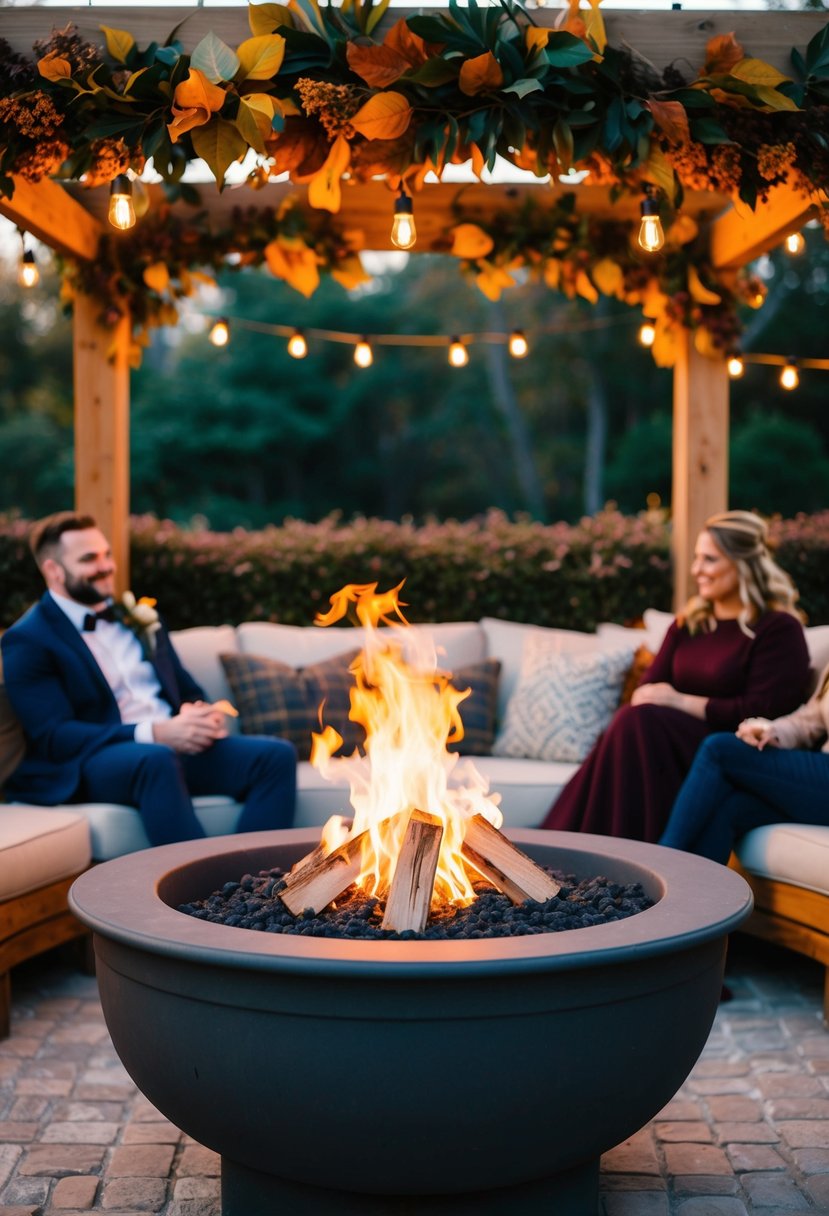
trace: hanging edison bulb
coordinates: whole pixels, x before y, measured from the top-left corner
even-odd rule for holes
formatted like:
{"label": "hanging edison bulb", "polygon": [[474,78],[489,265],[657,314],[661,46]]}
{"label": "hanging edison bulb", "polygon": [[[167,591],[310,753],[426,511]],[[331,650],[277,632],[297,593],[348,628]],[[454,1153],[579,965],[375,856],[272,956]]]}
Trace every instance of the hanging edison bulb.
{"label": "hanging edison bulb", "polygon": [[727,369],[729,377],[733,379],[739,378],[744,374],[745,366],[743,361],[738,353],[732,353],[727,360]]}
{"label": "hanging edison bulb", "polygon": [[796,389],[800,382],[799,374],[796,360],[790,357],[781,372],[779,380],[781,387],[789,391]]}
{"label": "hanging edison bulb", "polygon": [[648,252],[656,252],[663,247],[665,240],[664,233],[659,215],[659,205],[648,189],[640,205],[640,213],[641,219],[638,240],[640,247]]}
{"label": "hanging edison bulb", "polygon": [[392,244],[402,250],[409,250],[415,245],[417,238],[416,226],[414,220],[412,199],[401,186],[400,194],[395,201],[393,222],[390,237]]}
{"label": "hanging edison bulb", "polygon": [[210,342],[217,347],[223,347],[228,344],[230,337],[230,326],[227,318],[218,318],[214,323],[210,330],[208,337]]}
{"label": "hanging edison bulb", "polygon": [[28,289],[32,288],[37,285],[40,279],[40,273],[32,250],[24,250],[18,267],[17,280],[19,286]]}
{"label": "hanging edison bulb", "polygon": [[524,331],[517,329],[510,334],[508,341],[508,350],[510,355],[514,358],[523,358],[529,353],[529,346]]}
{"label": "hanging edison bulb", "polygon": [[133,200],[133,187],[132,182],[126,174],[119,174],[111,181],[108,217],[110,224],[121,230],[126,230],[134,226],[136,222],[136,215]]}
{"label": "hanging edison bulb", "polygon": [[451,366],[458,368],[468,365],[469,360],[469,354],[468,349],[464,342],[457,337],[453,337],[450,342],[448,353],[448,360]]}
{"label": "hanging edison bulb", "polygon": [[789,234],[785,240],[785,247],[787,252],[793,256],[800,256],[804,251],[806,246],[806,242],[802,233],[798,231]]}
{"label": "hanging edison bulb", "polygon": [[373,364],[373,353],[371,345],[366,336],[356,343],[354,350],[354,361],[357,366],[361,368],[367,368]]}
{"label": "hanging edison bulb", "polygon": [[307,341],[302,331],[298,329],[290,336],[287,345],[287,351],[294,359],[301,359],[307,356],[308,350]]}
{"label": "hanging edison bulb", "polygon": [[650,347],[654,344],[656,336],[656,330],[654,325],[649,322],[645,322],[641,326],[638,332],[638,341],[645,347]]}

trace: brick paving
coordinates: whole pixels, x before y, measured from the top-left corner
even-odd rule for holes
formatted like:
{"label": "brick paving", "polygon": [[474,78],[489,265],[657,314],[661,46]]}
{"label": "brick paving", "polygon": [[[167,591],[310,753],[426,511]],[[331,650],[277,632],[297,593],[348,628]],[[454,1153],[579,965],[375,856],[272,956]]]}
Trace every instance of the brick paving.
{"label": "brick paving", "polygon": [[[735,998],[721,1005],[702,1057],[676,1096],[644,1129],[605,1155],[602,1170],[601,1216],[795,1216],[800,1212],[829,1216],[829,1033],[821,1022],[822,968],[793,954],[739,937],[732,944],[727,980]],[[80,1216],[91,1211],[116,1216],[156,1213],[160,1216],[219,1216],[219,1158],[176,1129],[138,1093],[114,1053],[103,1021],[94,980],[75,972],[57,951],[16,969],[12,1035],[0,1044],[0,1216]]]}

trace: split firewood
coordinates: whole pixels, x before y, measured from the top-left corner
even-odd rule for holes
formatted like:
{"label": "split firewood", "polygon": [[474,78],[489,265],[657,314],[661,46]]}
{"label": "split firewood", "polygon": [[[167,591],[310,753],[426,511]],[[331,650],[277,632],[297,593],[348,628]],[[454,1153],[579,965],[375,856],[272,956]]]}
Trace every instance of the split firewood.
{"label": "split firewood", "polygon": [[543,902],[558,894],[560,887],[547,873],[480,814],[476,814],[468,823],[462,848],[463,855],[487,880],[491,882],[516,905],[530,900]]}
{"label": "split firewood", "polygon": [[[285,881],[289,887],[294,880],[299,871],[308,866],[318,866],[336,847],[324,839],[328,825],[323,831],[323,838],[315,848],[294,863]],[[344,818],[340,816],[335,816],[328,822],[333,825],[335,836],[347,837],[348,832],[352,829],[353,820]],[[340,843],[346,843],[343,838]]]}
{"label": "split firewood", "polygon": [[385,930],[422,932],[428,918],[443,832],[443,827],[439,819],[416,809],[410,816],[386,901],[382,926]]}
{"label": "split firewood", "polygon": [[286,888],[279,893],[279,897],[293,915],[298,916],[307,908],[312,908],[315,914],[319,913],[358,878],[361,868],[362,845],[367,833],[363,832],[347,841],[314,865],[305,865],[286,876]]}

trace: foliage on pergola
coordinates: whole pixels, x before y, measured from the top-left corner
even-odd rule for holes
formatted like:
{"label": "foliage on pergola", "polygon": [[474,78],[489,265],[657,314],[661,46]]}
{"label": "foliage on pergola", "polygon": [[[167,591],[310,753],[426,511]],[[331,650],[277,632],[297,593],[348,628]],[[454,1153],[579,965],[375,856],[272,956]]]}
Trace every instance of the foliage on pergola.
{"label": "foliage on pergola", "polygon": [[[166,192],[130,235],[102,238],[94,260],[72,259],[65,266],[65,294],[91,293],[111,324],[127,310],[138,327],[176,322],[175,300],[193,291],[198,267],[262,264],[307,296],[323,272],[351,287],[366,277],[358,258],[366,236],[340,217],[344,183],[377,181],[418,194],[428,173],[440,178],[449,164],[469,161],[479,174],[501,157],[541,178],[582,172],[614,202],[652,189],[659,201],[668,238],[663,255],[651,259],[636,246],[637,215],[629,209],[599,216],[580,208],[575,190],[482,216],[467,209],[461,189],[427,247],[454,254],[490,299],[515,282],[515,271],[524,268],[556,290],[594,300],[602,293],[639,306],[656,324],[656,362],[672,365],[680,330],[691,330],[701,354],[727,353],[739,343],[738,303],[761,304],[762,284],[731,266],[716,268],[688,204],[694,191],[736,197],[752,209],[782,183],[821,204],[817,213],[829,225],[824,191],[829,187],[829,25],[791,54],[791,76],[749,53],[731,32],[710,39],[699,71],[680,60],[658,68],[633,48],[609,42],[597,0],[585,14],[570,0],[554,30],[512,0],[484,8],[451,2],[448,13],[408,16],[379,31],[388,0],[349,0],[339,8],[295,0],[249,6],[250,36],[234,46],[209,31],[187,52],[174,29],[140,46],[129,31],[102,24],[100,45],[68,28],[35,41],[34,59],[0,43],[0,192],[11,196],[16,180],[79,179],[92,188],[128,170],[139,174],[150,157]],[[257,159],[248,183],[255,188],[286,172],[303,192],[275,207],[238,208],[218,227],[182,174],[190,160],[204,159],[222,187],[229,166],[252,151]],[[173,202],[193,204],[172,214]]]}

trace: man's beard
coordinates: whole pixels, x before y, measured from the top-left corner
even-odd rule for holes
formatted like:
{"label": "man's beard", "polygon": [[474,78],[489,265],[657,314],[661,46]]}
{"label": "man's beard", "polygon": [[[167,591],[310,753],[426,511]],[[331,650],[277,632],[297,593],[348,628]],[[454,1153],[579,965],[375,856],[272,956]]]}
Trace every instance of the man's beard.
{"label": "man's beard", "polygon": [[101,603],[109,597],[104,593],[92,582],[83,578],[75,578],[64,568],[65,580],[64,584],[66,592],[73,600],[84,605],[91,606]]}

